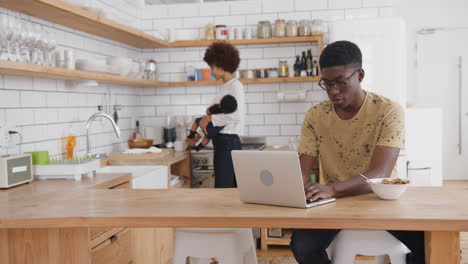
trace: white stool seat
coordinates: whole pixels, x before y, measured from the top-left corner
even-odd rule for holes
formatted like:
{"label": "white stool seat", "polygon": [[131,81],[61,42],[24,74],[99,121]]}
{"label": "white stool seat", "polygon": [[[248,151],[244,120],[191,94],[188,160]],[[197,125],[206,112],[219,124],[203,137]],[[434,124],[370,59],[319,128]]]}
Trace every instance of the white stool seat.
{"label": "white stool seat", "polygon": [[333,241],[332,264],[350,264],[354,263],[355,256],[359,254],[367,256],[376,256],[377,258],[376,264],[384,264],[385,259],[383,255],[388,255],[392,264],[406,264],[407,247],[396,238],[386,231],[358,230],[341,230]]}
{"label": "white stool seat", "polygon": [[185,264],[188,256],[203,258],[210,258],[214,257],[218,259],[219,263],[226,264],[257,264],[256,252],[253,238],[252,229],[242,228],[178,228],[176,232],[174,255],[173,264]]}

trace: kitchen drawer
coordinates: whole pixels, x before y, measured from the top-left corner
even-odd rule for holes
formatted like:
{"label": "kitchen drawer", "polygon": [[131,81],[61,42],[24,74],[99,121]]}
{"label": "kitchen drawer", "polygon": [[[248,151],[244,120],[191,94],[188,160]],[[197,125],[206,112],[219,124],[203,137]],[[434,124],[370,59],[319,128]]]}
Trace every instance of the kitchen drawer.
{"label": "kitchen drawer", "polygon": [[133,262],[132,245],[132,234],[131,229],[125,229],[118,233],[92,249],[92,264],[128,264]]}
{"label": "kitchen drawer", "polygon": [[97,228],[89,228],[90,236],[91,240],[95,239],[96,237],[105,232],[111,229],[111,227],[99,227]]}
{"label": "kitchen drawer", "polygon": [[129,181],[112,187],[109,189],[132,189],[132,183],[133,182]]}

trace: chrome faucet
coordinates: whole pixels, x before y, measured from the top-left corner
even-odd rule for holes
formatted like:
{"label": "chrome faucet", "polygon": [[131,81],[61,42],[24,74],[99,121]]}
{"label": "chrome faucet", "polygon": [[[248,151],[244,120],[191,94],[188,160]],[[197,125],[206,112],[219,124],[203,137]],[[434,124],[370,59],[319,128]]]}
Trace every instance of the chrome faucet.
{"label": "chrome faucet", "polygon": [[86,127],[86,139],[87,147],[86,154],[89,158],[90,157],[92,156],[90,148],[90,142],[89,133],[89,129],[91,124],[96,118],[101,117],[102,117],[109,120],[110,121],[115,133],[117,138],[120,138],[120,130],[112,118],[112,117],[104,113],[100,112],[99,112],[92,115],[87,122]]}

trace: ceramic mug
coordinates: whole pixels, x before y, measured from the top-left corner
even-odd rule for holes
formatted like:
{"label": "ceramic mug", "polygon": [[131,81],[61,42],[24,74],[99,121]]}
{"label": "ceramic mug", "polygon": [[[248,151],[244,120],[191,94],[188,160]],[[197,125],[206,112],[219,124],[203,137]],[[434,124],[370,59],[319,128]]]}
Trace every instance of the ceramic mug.
{"label": "ceramic mug", "polygon": [[33,165],[49,165],[50,163],[49,152],[47,151],[36,151],[34,152],[26,152],[26,154],[31,154],[32,158],[32,161]]}
{"label": "ceramic mug", "polygon": [[177,152],[181,152],[185,151],[185,150],[187,146],[186,142],[184,141],[175,141],[174,144],[174,150]]}

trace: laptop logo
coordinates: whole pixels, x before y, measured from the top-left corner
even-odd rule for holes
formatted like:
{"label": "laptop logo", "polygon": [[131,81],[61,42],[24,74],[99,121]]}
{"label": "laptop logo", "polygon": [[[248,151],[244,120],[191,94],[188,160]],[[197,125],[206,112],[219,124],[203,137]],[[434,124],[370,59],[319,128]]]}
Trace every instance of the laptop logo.
{"label": "laptop logo", "polygon": [[271,172],[267,170],[262,170],[260,173],[260,180],[262,184],[266,186],[270,186],[274,184],[274,178]]}

